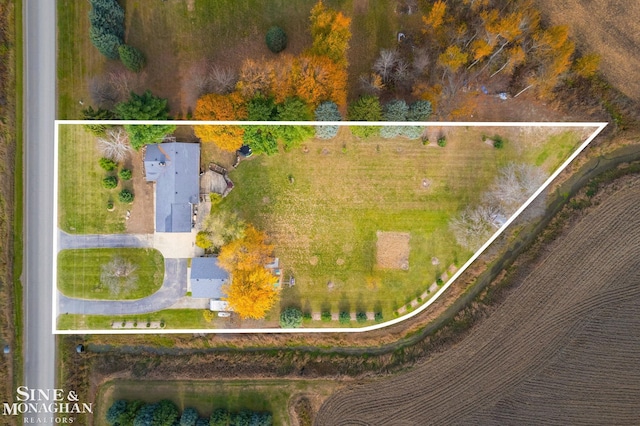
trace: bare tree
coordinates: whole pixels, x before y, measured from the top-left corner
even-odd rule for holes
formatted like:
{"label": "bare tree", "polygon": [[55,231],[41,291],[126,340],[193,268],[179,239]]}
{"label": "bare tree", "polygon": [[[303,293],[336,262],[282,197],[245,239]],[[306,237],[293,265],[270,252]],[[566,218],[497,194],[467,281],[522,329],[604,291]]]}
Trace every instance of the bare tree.
{"label": "bare tree", "polygon": [[118,295],[131,289],[133,285],[137,282],[138,278],[136,274],[137,267],[130,262],[120,257],[114,257],[111,261],[104,265],[102,265],[102,269],[100,279],[101,284],[107,287],[113,295]]}
{"label": "bare tree", "polygon": [[110,109],[121,100],[118,91],[107,81],[104,78],[96,77],[90,80],[89,89],[90,95],[93,102],[96,105],[100,108]]}
{"label": "bare tree", "polygon": [[380,75],[384,82],[388,82],[392,80],[392,75],[399,59],[400,59],[399,54],[397,50],[385,49],[381,49],[379,56],[374,63],[373,67],[373,71]]}
{"label": "bare tree", "polygon": [[487,205],[489,206],[480,206],[473,209],[469,207],[466,209],[450,222],[450,227],[458,243],[469,250],[474,251],[480,248],[501,225],[505,220],[499,208],[496,206]]}
{"label": "bare tree", "polygon": [[107,76],[107,80],[118,94],[120,101],[127,99],[130,95],[130,93],[138,90],[141,86],[141,82],[145,80],[146,76],[146,72],[137,73],[127,70],[111,71]]}
{"label": "bare tree", "polygon": [[227,94],[233,91],[238,80],[237,74],[229,67],[222,67],[215,65],[210,66],[209,80],[212,91],[219,94]]}
{"label": "bare tree", "polygon": [[131,147],[127,134],[122,127],[117,127],[113,128],[109,128],[106,132],[106,135],[97,139],[98,150],[101,152],[103,156],[117,162],[121,162],[126,159],[131,151]]}
{"label": "bare tree", "polygon": [[500,206],[506,216],[510,216],[544,183],[547,177],[545,173],[541,168],[526,164],[519,164],[511,163],[500,170],[499,175],[491,186],[489,191],[484,197],[486,203]]}
{"label": "bare tree", "polygon": [[384,84],[380,75],[375,73],[365,74],[360,75],[359,80],[360,85],[363,90],[367,93],[372,94],[379,94],[384,88]]}

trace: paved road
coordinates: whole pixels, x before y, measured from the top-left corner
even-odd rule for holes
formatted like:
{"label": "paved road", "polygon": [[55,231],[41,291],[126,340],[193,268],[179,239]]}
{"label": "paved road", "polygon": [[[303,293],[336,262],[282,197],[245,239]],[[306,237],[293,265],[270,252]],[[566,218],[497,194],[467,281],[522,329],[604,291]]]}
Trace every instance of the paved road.
{"label": "paved road", "polygon": [[107,248],[154,248],[154,238],[153,234],[103,234],[72,235],[60,230],[58,232],[58,251],[65,249]]}
{"label": "paved road", "polygon": [[[23,1],[24,37],[24,60],[25,103],[24,120],[25,130],[25,246],[23,283],[24,287],[24,383],[31,388],[55,388],[55,341],[52,331],[52,268],[53,220],[51,214],[53,210],[53,163],[55,104],[56,100],[55,79],[56,68],[55,57],[56,48],[55,13],[55,1],[51,0]],[[40,421],[30,421],[36,424],[50,419],[50,415],[41,414]],[[38,414],[30,414],[31,419],[38,418]]]}
{"label": "paved road", "polygon": [[58,292],[58,310],[59,316],[66,313],[75,314],[123,315],[132,314],[139,314],[152,312],[168,308],[176,303],[180,298],[186,294],[187,288],[187,259],[165,259],[165,277],[163,285],[157,292],[148,297],[132,301],[97,301],[67,298]]}

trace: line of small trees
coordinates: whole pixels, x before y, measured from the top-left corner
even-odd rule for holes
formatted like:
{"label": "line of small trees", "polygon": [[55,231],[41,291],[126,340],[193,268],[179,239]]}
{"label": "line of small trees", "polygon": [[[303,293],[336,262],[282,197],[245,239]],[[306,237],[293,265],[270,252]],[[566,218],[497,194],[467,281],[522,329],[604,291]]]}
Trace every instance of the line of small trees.
{"label": "line of small trees", "polygon": [[124,24],[125,12],[116,0],[90,0],[91,8],[89,15],[90,27],[89,34],[91,42],[98,50],[101,54],[110,59],[119,60],[130,70],[136,72],[140,72],[145,64],[145,59],[142,53],[137,49],[132,46],[125,44],[124,40],[125,30]]}
{"label": "line of small trees", "polygon": [[[304,320],[312,320],[311,312],[303,312],[295,306],[286,307],[281,313],[280,318],[280,326],[283,328],[299,328],[302,324]],[[345,325],[351,323],[351,313],[344,310],[339,312],[338,318],[339,323]],[[364,323],[368,321],[367,313],[363,311],[356,311],[356,322],[360,323]],[[321,312],[321,321],[328,322],[332,320],[332,313],[326,309]],[[381,311],[374,312],[374,320],[380,323],[383,319],[383,315]]]}
{"label": "line of small trees", "polygon": [[232,411],[222,408],[215,409],[209,418],[200,417],[197,411],[193,408],[185,408],[181,414],[176,404],[166,399],[156,403],[145,403],[139,400],[128,401],[124,400],[116,400],[106,412],[106,421],[111,426],[145,426],[150,425],[159,426],[273,426],[273,418],[270,412],[246,410]]}

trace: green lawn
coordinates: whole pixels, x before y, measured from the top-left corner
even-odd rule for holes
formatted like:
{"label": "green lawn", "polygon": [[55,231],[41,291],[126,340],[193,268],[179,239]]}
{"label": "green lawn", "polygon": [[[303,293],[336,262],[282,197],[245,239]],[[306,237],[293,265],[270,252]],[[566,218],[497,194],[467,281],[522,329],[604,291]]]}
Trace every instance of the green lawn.
{"label": "green lawn", "polygon": [[[501,150],[481,141],[486,128],[447,128],[447,146],[441,149],[432,143],[425,147],[418,141],[376,139],[358,142],[345,131],[334,141],[311,140],[304,148],[270,157],[258,156],[242,163],[230,176],[237,186],[222,204],[222,208],[236,211],[246,220],[266,231],[272,238],[284,269],[285,283],[292,274],[296,279],[296,286],[282,291],[282,306],[296,305],[308,312],[327,310],[334,312],[382,311],[386,320],[393,318],[393,311],[419,296],[452,264],[460,266],[473,254],[458,246],[449,231],[448,222],[467,205],[479,203],[482,194],[492,182],[499,168],[510,162],[533,161],[563,140],[578,139],[574,133],[550,131],[544,136],[529,137],[520,135],[520,129],[497,129],[508,141]],[[409,270],[381,269],[376,264],[377,231],[410,233]],[[436,266],[431,260],[435,257],[440,261]]]}
{"label": "green lawn", "polygon": [[289,425],[288,404],[293,396],[303,393],[312,393],[323,399],[335,391],[336,382],[316,380],[284,380],[227,380],[205,381],[138,381],[120,380],[107,382],[100,387],[95,417],[96,425],[107,425],[105,419],[106,411],[117,399],[134,400],[142,400],[146,402],[156,402],[166,398],[175,403],[181,411],[188,407],[194,407],[201,417],[209,417],[215,408],[225,408],[231,411],[238,411],[245,409],[256,411],[268,411],[273,413],[273,425]]}
{"label": "green lawn", "polygon": [[[79,125],[61,125],[59,129],[59,158],[58,223],[60,228],[69,233],[80,234],[103,233],[121,233],[125,231],[125,214],[130,205],[119,203],[118,198],[118,192],[124,187],[131,189],[132,181],[124,182],[120,180],[117,188],[110,190],[102,188],[102,179],[113,172],[108,173],[101,168],[98,163],[100,156],[95,143],[95,137],[88,133]],[[115,209],[111,211],[107,211],[107,204],[109,200],[113,201]]]}
{"label": "green lawn", "polygon": [[197,309],[168,309],[147,314],[133,315],[94,315],[64,314],[59,316],[58,323],[58,329],[63,330],[106,329],[112,329],[112,323],[120,323],[124,321],[135,321],[139,322],[156,321],[164,321],[166,329],[198,329],[215,328],[217,323],[220,325],[228,319],[214,319],[213,323],[207,322],[203,316],[203,310]]}
{"label": "green lawn", "polygon": [[[83,249],[63,250],[58,255],[58,288],[65,296],[87,299],[137,299],[148,296],[156,292],[162,285],[164,277],[164,259],[160,252],[154,249],[120,248],[100,248],[96,249]],[[100,279],[104,268],[116,259],[120,259],[131,265],[133,270],[129,276],[131,280],[127,282],[127,278],[119,278],[111,288]]]}

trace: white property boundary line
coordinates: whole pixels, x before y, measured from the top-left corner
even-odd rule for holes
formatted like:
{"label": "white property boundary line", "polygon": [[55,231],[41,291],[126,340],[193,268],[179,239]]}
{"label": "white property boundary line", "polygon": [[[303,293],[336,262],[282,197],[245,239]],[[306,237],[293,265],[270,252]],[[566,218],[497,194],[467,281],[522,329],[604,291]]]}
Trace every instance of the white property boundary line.
{"label": "white property boundary line", "polygon": [[[425,310],[438,299],[461,274],[477,259],[534,200],[600,133],[609,123],[595,122],[379,122],[315,121],[299,122],[291,121],[167,121],[101,120],[56,120],[54,132],[54,184],[53,233],[52,322],[52,334],[162,334],[195,333],[236,334],[265,333],[360,333],[381,329],[399,323],[415,316]],[[58,225],[58,143],[59,125],[81,125],[83,124],[140,125],[276,125],[335,126],[414,126],[437,127],[548,127],[571,128],[569,127],[594,128],[596,129],[516,212],[507,220],[471,258],[451,276],[430,299],[414,310],[400,317],[374,325],[357,328],[296,328],[230,329],[159,329],[151,330],[143,329],[117,330],[57,330],[57,271]]]}

